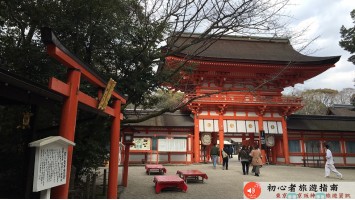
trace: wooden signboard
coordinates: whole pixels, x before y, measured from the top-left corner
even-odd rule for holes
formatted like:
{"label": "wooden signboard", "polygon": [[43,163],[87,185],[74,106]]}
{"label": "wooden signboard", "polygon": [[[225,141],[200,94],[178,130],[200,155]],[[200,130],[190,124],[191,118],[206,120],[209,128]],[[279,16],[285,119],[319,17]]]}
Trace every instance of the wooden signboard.
{"label": "wooden signboard", "polygon": [[35,141],[29,144],[30,147],[36,147],[35,162],[34,170],[33,189],[34,192],[42,191],[47,190],[43,196],[41,192],[41,197],[45,198],[49,198],[49,193],[48,189],[57,186],[62,185],[66,183],[67,167],[68,145],[75,145],[74,143],[60,136],[52,136],[39,140]]}

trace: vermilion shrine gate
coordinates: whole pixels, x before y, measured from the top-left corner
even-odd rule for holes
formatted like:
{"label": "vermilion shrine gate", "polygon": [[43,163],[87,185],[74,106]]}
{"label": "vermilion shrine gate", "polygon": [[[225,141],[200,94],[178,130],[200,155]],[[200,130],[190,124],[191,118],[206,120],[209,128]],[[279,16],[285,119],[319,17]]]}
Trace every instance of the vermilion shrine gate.
{"label": "vermilion shrine gate", "polygon": [[[261,146],[261,130],[265,131],[267,141],[273,139],[276,143],[268,148],[268,153],[270,157],[270,162],[280,162],[289,164],[288,136],[285,117],[298,110],[303,106],[300,98],[288,97],[282,97],[283,88],[303,82],[323,72],[333,66],[339,60],[341,56],[321,57],[314,57],[303,55],[293,49],[288,39],[267,38],[255,37],[225,37],[206,42],[194,43],[201,35],[184,35],[176,41],[174,46],[177,50],[187,44],[194,44],[179,53],[166,58],[165,67],[175,69],[184,65],[180,74],[175,77],[179,86],[174,89],[185,92],[186,100],[197,98],[187,106],[194,114],[193,162],[197,163],[203,161],[200,137],[203,133],[209,133],[217,137],[222,148],[226,137],[240,137],[244,143],[248,140],[252,143],[256,142]],[[211,146],[207,146],[207,153]]]}
{"label": "vermilion shrine gate", "polygon": [[[53,77],[51,79],[49,83],[49,88],[65,96],[64,103],[62,107],[62,113],[60,122],[59,135],[69,140],[74,142],[76,121],[78,104],[80,103],[85,105],[103,112],[113,117],[113,120],[111,129],[110,152],[108,191],[108,198],[117,198],[118,157],[120,137],[120,120],[122,119],[121,108],[121,104],[125,104],[126,100],[117,91],[112,91],[113,106],[100,106],[101,109],[99,110],[99,99],[102,99],[103,91],[105,88],[110,87],[100,77],[81,61],[67,50],[58,40],[51,30],[47,28],[43,28],[41,31],[43,41],[46,45],[48,54],[56,59],[68,68],[67,73],[67,82],[65,83]],[[65,185],[52,188],[52,198],[68,198],[68,193],[72,159],[73,147],[69,147],[68,151],[67,172],[67,180]],[[98,93],[96,98],[90,96],[80,91],[80,81],[82,77],[98,88]]]}

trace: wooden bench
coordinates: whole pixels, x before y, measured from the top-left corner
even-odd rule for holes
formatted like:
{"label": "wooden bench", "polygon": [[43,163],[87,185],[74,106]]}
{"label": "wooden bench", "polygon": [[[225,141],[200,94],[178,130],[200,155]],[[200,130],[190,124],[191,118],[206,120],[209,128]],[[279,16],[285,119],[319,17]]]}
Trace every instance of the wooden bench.
{"label": "wooden bench", "polygon": [[172,188],[170,187],[178,188],[185,192],[186,192],[188,188],[184,180],[179,177],[179,176],[174,175],[170,175],[164,176],[166,175],[161,175],[159,176],[154,176],[154,180],[153,181],[155,184],[155,191],[156,193],[160,193],[161,190],[165,188]]}
{"label": "wooden bench", "polygon": [[149,176],[152,170],[153,171],[163,175],[163,174],[167,172],[166,168],[164,167],[162,166],[164,165],[158,164],[146,164],[145,166],[146,172]]}
{"label": "wooden bench", "polygon": [[322,167],[322,162],[324,161],[323,159],[315,158],[305,158],[303,159],[302,159],[304,167],[309,166],[309,164],[313,164],[313,166],[318,167]]}
{"label": "wooden bench", "polygon": [[204,182],[204,179],[208,179],[208,178],[207,174],[198,170],[178,170],[177,173],[179,176],[181,178],[187,183],[188,180],[192,180],[199,181],[199,177],[200,177],[203,179],[200,181]]}

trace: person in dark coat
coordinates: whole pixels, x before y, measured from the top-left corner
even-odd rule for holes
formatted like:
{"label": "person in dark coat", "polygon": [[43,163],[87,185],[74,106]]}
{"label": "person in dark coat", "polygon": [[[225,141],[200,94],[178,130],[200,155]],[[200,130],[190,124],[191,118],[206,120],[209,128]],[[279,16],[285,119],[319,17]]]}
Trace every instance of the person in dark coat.
{"label": "person in dark coat", "polygon": [[214,147],[213,145],[210,151],[210,156],[212,160],[214,169],[216,169],[217,162],[218,156],[219,158],[219,154],[220,152],[219,147],[218,145],[214,145]]}
{"label": "person in dark coat", "polygon": [[228,153],[231,159],[232,158],[233,158],[234,149],[233,146],[229,146],[228,152],[229,151]]}
{"label": "person in dark coat", "polygon": [[250,157],[249,152],[246,146],[244,145],[243,145],[241,150],[239,152],[238,156],[238,160],[240,160],[242,165],[243,176],[244,175],[248,175],[249,171],[249,165],[250,165],[249,161],[251,156]]}
{"label": "person in dark coat", "polygon": [[226,145],[223,149],[222,155],[223,159],[223,171],[224,169],[228,170],[228,168],[229,156],[227,152],[229,151],[229,149]]}

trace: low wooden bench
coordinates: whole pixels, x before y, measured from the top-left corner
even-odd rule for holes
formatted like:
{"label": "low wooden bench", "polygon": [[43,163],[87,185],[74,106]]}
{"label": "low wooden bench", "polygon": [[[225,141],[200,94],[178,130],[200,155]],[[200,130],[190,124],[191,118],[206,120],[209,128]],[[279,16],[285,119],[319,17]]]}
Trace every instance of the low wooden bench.
{"label": "low wooden bench", "polygon": [[163,175],[163,174],[167,172],[166,168],[164,167],[162,166],[164,165],[158,164],[146,164],[145,166],[146,172],[149,176],[152,170],[153,171]]}
{"label": "low wooden bench", "polygon": [[155,191],[156,193],[160,193],[162,189],[167,188],[172,188],[170,187],[178,188],[185,192],[186,192],[188,188],[184,180],[179,177],[180,176],[172,175],[166,175],[168,176],[162,175],[157,175],[159,176],[154,176],[154,180],[153,181],[155,184]]}
{"label": "low wooden bench", "polygon": [[208,178],[207,174],[198,170],[178,170],[177,173],[179,176],[181,178],[187,183],[188,180],[191,180],[191,178],[196,181],[199,181],[199,177],[203,178],[201,180],[203,183],[204,181],[204,179],[208,179]]}

